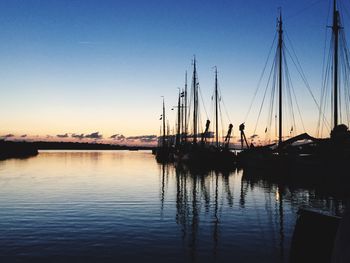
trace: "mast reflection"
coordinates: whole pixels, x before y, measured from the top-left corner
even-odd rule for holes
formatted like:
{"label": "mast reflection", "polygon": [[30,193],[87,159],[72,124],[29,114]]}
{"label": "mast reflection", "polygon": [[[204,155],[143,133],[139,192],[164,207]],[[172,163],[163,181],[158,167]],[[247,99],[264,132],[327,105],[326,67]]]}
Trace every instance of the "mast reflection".
{"label": "mast reflection", "polygon": [[[185,252],[192,263],[201,260],[203,255],[203,246],[211,254],[213,261],[222,259],[228,246],[240,246],[240,242],[248,242],[255,245],[254,240],[247,240],[248,236],[263,239],[270,251],[265,253],[273,253],[279,262],[288,262],[292,230],[289,226],[295,221],[298,209],[302,206],[318,207],[337,213],[343,211],[343,204],[341,200],[327,195],[323,195],[315,189],[308,190],[289,185],[263,180],[256,176],[252,176],[241,170],[224,171],[206,170],[194,170],[182,165],[162,164],[160,168],[160,190],[161,210],[163,215],[164,204],[167,194],[171,195],[172,191],[166,191],[169,183],[169,189],[174,189],[174,220],[179,227]],[[256,232],[251,231],[255,226]],[[232,231],[229,235],[227,229]]]}
{"label": "mast reflection", "polygon": [[223,202],[219,200],[226,200],[228,206],[233,208],[234,204],[233,187],[230,183],[230,178],[236,171],[228,171],[198,170],[193,170],[181,165],[161,164],[161,180],[160,184],[161,188],[161,210],[164,210],[164,201],[166,193],[166,181],[170,173],[174,174],[176,185],[176,223],[181,227],[182,237],[184,244],[188,249],[191,260],[195,263],[197,253],[199,229],[200,222],[206,217],[210,218],[209,222],[213,244],[212,254],[216,258],[220,239],[220,220]]}

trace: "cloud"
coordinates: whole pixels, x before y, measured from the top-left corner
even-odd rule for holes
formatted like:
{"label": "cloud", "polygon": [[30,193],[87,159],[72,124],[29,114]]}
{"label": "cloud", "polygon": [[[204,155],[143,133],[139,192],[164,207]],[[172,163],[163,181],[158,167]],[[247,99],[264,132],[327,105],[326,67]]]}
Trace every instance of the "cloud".
{"label": "cloud", "polygon": [[60,134],[56,135],[56,137],[61,138],[67,138],[68,137],[68,133],[64,133],[66,134]]}
{"label": "cloud", "polygon": [[73,138],[83,139],[84,138],[84,134],[76,134],[74,133],[70,136]]}
{"label": "cloud", "polygon": [[0,137],[9,138],[14,137],[14,135],[12,134],[8,134]]}
{"label": "cloud", "polygon": [[19,137],[23,138],[27,137],[27,134],[24,134]]}
{"label": "cloud", "polygon": [[123,135],[121,134],[115,134],[109,137],[109,138],[114,140],[123,141],[127,138]]}
{"label": "cloud", "polygon": [[249,137],[249,139],[253,139],[259,137],[257,134],[253,134],[253,135]]}
{"label": "cloud", "polygon": [[88,134],[84,136],[84,138],[97,139],[102,139],[103,136],[101,136],[103,135],[98,133],[100,132],[93,132],[95,133]]}
{"label": "cloud", "polygon": [[143,135],[141,136],[132,136],[125,138],[128,140],[133,141],[137,140],[138,141],[147,143],[152,142],[158,141],[157,140],[157,136],[155,135]]}

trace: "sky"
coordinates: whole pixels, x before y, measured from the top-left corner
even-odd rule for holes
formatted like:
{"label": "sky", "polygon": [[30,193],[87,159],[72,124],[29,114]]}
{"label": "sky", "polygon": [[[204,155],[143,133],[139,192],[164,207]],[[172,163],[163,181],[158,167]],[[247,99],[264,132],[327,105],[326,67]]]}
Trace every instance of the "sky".
{"label": "sky", "polygon": [[[238,135],[238,125],[246,121],[247,133],[252,134],[256,123],[256,112],[252,112],[245,119],[276,31],[278,8],[282,8],[284,26],[316,98],[320,96],[323,57],[326,33],[329,22],[329,0],[265,0],[219,0],[215,1],[163,0],[127,0],[0,0],[0,7],[0,135],[11,135],[38,138],[63,138],[66,133],[70,138],[72,134],[87,136],[98,133],[101,138],[120,137],[150,136],[159,134],[162,100],[161,95],[165,97],[167,115],[171,126],[175,121],[175,112],[170,110],[177,102],[178,87],[183,87],[185,71],[189,72],[189,82],[191,78],[193,55],[197,58],[199,83],[207,112],[211,111],[211,96],[214,86],[214,65],[218,68],[220,87],[230,120],[234,125],[234,134]],[[294,84],[306,131],[313,135],[318,117],[317,109],[306,89],[297,80]],[[350,4],[344,1],[344,24],[349,23]],[[260,103],[257,99],[252,109],[259,109]]]}

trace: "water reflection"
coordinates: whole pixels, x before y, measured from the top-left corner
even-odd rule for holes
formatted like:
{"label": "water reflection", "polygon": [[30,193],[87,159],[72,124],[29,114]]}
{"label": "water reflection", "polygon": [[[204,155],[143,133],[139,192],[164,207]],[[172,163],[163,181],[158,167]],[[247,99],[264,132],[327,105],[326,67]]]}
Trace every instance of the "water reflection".
{"label": "water reflection", "polygon": [[316,208],[323,211],[328,212],[333,215],[341,216],[344,212],[345,206],[344,200],[348,197],[340,192],[335,192],[331,189],[320,188],[316,186],[312,186],[302,187],[298,185],[287,183],[275,182],[262,179],[258,176],[254,178],[254,174],[249,173],[248,177],[243,170],[242,173],[243,173],[242,180],[242,184],[246,184],[250,186],[252,190],[255,188],[263,189],[268,192],[276,192],[276,199],[285,199],[291,206],[295,213],[301,206]]}
{"label": "water reflection", "polygon": [[157,164],[150,152],[134,152],[118,151],[108,152],[46,151],[40,153],[37,157],[26,160],[7,160],[0,163],[0,260],[6,262],[28,262],[28,257],[34,261],[49,262],[48,258],[59,254],[63,258],[57,262],[76,262],[76,259],[87,258],[89,262],[101,262],[107,259],[111,262],[139,262],[143,261],[162,262],[288,262],[291,240],[299,207],[306,205],[341,215],[344,207],[342,198],[314,189],[306,189],[290,185],[269,182],[250,177],[241,170],[225,171],[197,171],[178,166]]}
{"label": "water reflection", "polygon": [[[214,257],[217,255],[218,245],[220,238],[220,219],[222,211],[221,207],[223,202],[222,194],[225,194],[225,198],[229,207],[233,207],[233,190],[229,180],[230,172],[221,173],[216,171],[203,172],[194,172],[189,170],[182,166],[175,166],[164,164],[160,166],[161,177],[161,212],[164,208],[165,195],[167,191],[167,183],[169,179],[169,175],[175,177],[176,201],[175,199],[176,209],[176,214],[175,218],[176,222],[180,227],[181,235],[184,244],[188,249],[192,263],[196,261],[196,257],[198,246],[199,225],[203,212],[207,218],[210,217],[211,233],[213,244],[212,250]],[[222,190],[219,185],[219,179],[223,184]]]}
{"label": "water reflection", "polygon": [[[207,231],[205,235],[210,237],[211,242],[207,238],[206,243],[212,244],[206,248],[211,251],[214,260],[221,259],[223,253],[221,244],[222,235],[227,229],[229,224],[243,224],[246,229],[236,229],[231,233],[230,244],[233,248],[238,243],[244,241],[240,235],[251,227],[257,232],[257,236],[270,244],[266,246],[271,248],[270,253],[275,254],[275,259],[269,262],[288,262],[291,239],[298,209],[302,207],[311,207],[337,215],[341,215],[344,211],[344,203],[342,199],[321,193],[316,189],[305,189],[278,183],[269,182],[261,179],[257,180],[244,176],[243,170],[221,171],[196,171],[190,170],[185,167],[168,164],[161,164],[161,210],[163,210],[168,187],[176,189],[176,211],[175,222],[180,226],[181,236],[188,251],[192,262],[196,262],[201,248],[199,243],[203,243],[203,229]],[[238,212],[245,215],[236,222]],[[231,218],[226,216],[228,214],[236,214]],[[174,183],[174,186],[168,186],[169,181]],[[256,222],[249,222],[253,217]],[[243,222],[247,216],[247,222]],[[239,194],[236,198],[235,193]],[[254,238],[253,234],[250,238]]]}

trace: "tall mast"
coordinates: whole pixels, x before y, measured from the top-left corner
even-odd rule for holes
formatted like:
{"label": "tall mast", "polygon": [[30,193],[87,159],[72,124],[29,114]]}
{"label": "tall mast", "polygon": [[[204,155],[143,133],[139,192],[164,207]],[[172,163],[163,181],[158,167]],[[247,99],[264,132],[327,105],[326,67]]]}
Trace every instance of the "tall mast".
{"label": "tall mast", "polygon": [[218,86],[217,73],[217,69],[215,66],[215,118],[216,130],[215,135],[216,133],[216,147],[219,147],[218,132]]}
{"label": "tall mast", "polygon": [[333,75],[334,81],[334,95],[334,112],[333,110],[334,117],[333,115],[334,121],[334,129],[338,124],[338,45],[340,25],[339,16],[339,12],[336,5],[336,0],[334,0],[333,15],[333,23],[332,28],[334,39],[334,46],[333,67],[334,73],[333,71],[334,77]]}
{"label": "tall mast", "polygon": [[187,130],[188,125],[187,118],[187,72],[186,70],[185,77],[185,89],[184,98],[185,102],[184,109],[185,109],[184,113],[185,117],[184,115],[185,129],[185,141],[187,141],[187,136],[188,128]]}
{"label": "tall mast", "polygon": [[283,63],[282,58],[283,38],[282,19],[282,15],[280,11],[280,15],[278,23],[278,37],[279,35],[278,42],[279,64],[279,134],[278,143],[281,144],[282,140],[282,78],[283,80],[282,71],[282,65]]}
{"label": "tall mast", "polygon": [[166,134],[165,121],[165,107],[164,96],[163,98],[163,115],[162,113],[163,121],[163,138],[162,147],[165,147],[165,138]]}
{"label": "tall mast", "polygon": [[181,121],[181,117],[180,112],[181,108],[180,103],[180,99],[181,95],[180,90],[179,88],[179,95],[178,100],[177,113],[178,117],[177,115],[177,128],[176,141],[176,145],[179,145],[180,143],[180,135]]}
{"label": "tall mast", "polygon": [[194,104],[193,119],[193,142],[196,143],[197,141],[197,129],[198,111],[198,94],[197,79],[196,64],[196,60],[194,56],[193,69],[193,84],[192,82],[193,88],[193,95],[194,93],[193,100]]}

